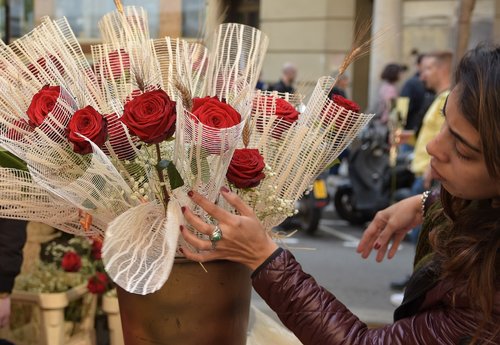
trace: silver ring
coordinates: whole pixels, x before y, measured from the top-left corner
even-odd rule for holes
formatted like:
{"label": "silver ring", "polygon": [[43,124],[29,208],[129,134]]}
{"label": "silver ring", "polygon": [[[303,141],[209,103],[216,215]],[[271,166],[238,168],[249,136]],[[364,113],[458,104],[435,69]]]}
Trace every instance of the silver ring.
{"label": "silver ring", "polygon": [[223,237],[222,230],[218,227],[220,226],[216,225],[212,233],[209,237],[210,242],[211,240],[212,246],[212,250],[215,250],[216,246],[216,243],[222,239]]}

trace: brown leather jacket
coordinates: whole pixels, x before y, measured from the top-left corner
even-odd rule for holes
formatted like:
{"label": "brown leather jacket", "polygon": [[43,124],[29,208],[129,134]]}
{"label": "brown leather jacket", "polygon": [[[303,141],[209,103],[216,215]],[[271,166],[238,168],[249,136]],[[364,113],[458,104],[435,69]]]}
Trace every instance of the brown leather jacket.
{"label": "brown leather jacket", "polygon": [[[423,345],[442,344],[467,344],[478,327],[478,321],[470,307],[467,298],[456,290],[453,294],[450,282],[433,280],[432,268],[428,270],[423,269],[412,277],[414,288],[406,294],[404,304],[396,310],[394,323],[378,329],[370,329],[354,315],[332,294],[322,287],[309,275],[303,272],[300,265],[289,251],[280,248],[252,274],[253,287],[277,314],[286,327],[293,331],[304,345],[314,344],[328,345],[341,344],[377,344],[406,345],[419,344]],[[495,295],[494,320],[500,326],[500,291]],[[500,344],[500,338],[498,334],[491,344]]]}

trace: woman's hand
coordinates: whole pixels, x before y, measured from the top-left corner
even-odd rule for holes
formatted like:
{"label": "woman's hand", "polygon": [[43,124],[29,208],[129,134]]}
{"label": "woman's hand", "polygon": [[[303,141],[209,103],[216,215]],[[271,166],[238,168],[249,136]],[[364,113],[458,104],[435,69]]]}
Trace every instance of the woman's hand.
{"label": "woman's hand", "polygon": [[11,303],[10,296],[0,298],[0,328],[6,327],[9,325],[9,321],[11,310]]}
{"label": "woman's hand", "polygon": [[383,210],[378,212],[364,233],[357,248],[357,252],[361,254],[363,258],[367,258],[373,249],[378,250],[376,258],[378,262],[382,261],[387,251],[390,242],[392,241],[391,247],[387,256],[389,260],[395,255],[400,243],[405,236],[407,232],[416,226],[422,223],[423,218],[421,204],[421,194],[402,200]]}
{"label": "woman's hand", "polygon": [[[222,259],[241,263],[254,270],[268,258],[278,247],[271,238],[255,215],[252,209],[235,194],[222,187],[221,194],[227,201],[231,205],[235,208],[239,215],[232,214],[211,202],[196,192],[189,193],[192,200],[201,207],[218,222],[218,226],[222,232],[222,239],[216,242],[213,249],[211,241],[199,238],[186,228],[181,226],[181,232],[184,238],[197,252],[192,251],[186,246],[181,247],[184,254],[188,259],[200,262]],[[183,208],[185,219],[199,232],[209,236],[213,233],[215,227],[205,222],[187,208]]]}

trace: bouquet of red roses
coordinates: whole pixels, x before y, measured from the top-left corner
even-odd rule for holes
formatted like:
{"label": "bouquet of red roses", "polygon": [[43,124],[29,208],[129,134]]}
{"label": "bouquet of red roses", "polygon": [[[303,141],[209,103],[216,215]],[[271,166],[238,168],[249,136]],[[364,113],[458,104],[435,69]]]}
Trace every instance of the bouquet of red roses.
{"label": "bouquet of red roses", "polygon": [[276,225],[293,210],[293,204],[303,193],[317,174],[335,159],[370,117],[327,98],[328,92],[335,82],[332,78],[321,78],[304,111],[299,113],[302,97],[295,95],[254,92],[254,86],[259,75],[268,40],[259,30],[239,24],[223,24],[215,32],[209,49],[202,45],[168,37],[153,40],[149,37],[147,15],[141,8],[127,7],[105,15],[99,24],[104,43],[92,47],[93,67],[88,63],[66,20],[46,19],[30,33],[8,45],[0,44],[0,146],[10,154],[17,165],[0,168],[0,216],[43,222],[64,231],[91,238],[104,239],[103,258],[107,272],[114,281],[129,292],[144,294],[158,290],[168,278],[176,254],[180,223],[184,222],[180,206],[189,205],[188,190],[197,190],[211,200],[217,200],[219,188],[228,182],[247,198],[267,226]]}

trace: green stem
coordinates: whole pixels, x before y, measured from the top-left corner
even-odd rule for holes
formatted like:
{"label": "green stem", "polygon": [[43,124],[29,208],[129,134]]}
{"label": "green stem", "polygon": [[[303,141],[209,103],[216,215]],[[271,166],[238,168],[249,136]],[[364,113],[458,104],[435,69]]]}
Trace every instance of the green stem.
{"label": "green stem", "polygon": [[[170,200],[170,197],[167,190],[163,173],[163,169],[160,168],[157,163],[156,168],[161,185],[161,188],[163,196],[163,202],[166,210],[166,208]],[[155,144],[157,154],[157,158],[158,164],[161,160],[161,154],[159,142]]]}

